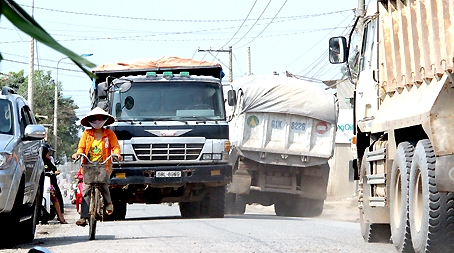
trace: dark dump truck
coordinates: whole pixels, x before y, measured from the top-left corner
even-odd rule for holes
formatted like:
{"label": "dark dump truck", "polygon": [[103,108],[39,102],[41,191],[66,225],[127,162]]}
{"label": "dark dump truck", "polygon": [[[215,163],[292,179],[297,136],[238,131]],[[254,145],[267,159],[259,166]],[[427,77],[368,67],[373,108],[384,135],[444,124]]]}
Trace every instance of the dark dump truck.
{"label": "dark dump truck", "polygon": [[[221,81],[224,74],[220,65],[207,62],[175,57],[168,57],[155,60],[136,61],[102,65],[92,71],[99,77],[93,80],[93,88],[91,96],[92,108],[98,106],[109,112],[115,119],[115,123],[109,126],[119,138],[123,161],[114,165],[110,186],[114,210],[109,219],[120,220],[126,218],[127,204],[137,203],[154,204],[178,202],[182,218],[206,217],[217,218],[224,217],[225,186],[232,180],[232,167],[229,163],[229,154],[230,148],[228,124],[226,119],[224,95]],[[233,105],[235,101],[234,91],[230,91],[228,102]]]}

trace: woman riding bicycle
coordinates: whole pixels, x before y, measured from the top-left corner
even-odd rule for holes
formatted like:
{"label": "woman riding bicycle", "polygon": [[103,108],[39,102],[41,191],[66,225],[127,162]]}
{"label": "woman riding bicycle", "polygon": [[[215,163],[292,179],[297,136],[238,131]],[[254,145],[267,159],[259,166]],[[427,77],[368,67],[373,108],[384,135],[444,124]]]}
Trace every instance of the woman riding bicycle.
{"label": "woman riding bicycle", "polygon": [[[81,120],[81,125],[92,128],[85,130],[80,140],[77,151],[72,157],[74,159],[78,159],[80,154],[85,154],[93,162],[97,161],[102,162],[113,153],[116,155],[119,161],[122,159],[120,153],[120,148],[117,137],[113,131],[103,127],[111,124],[115,121],[112,116],[99,107],[96,107],[83,118]],[[84,183],[83,198],[81,214],[81,218],[75,223],[80,226],[87,226],[87,218],[89,218],[88,210],[90,199],[90,194],[92,190],[92,186]],[[102,188],[102,192],[106,205],[106,213],[110,215],[113,211],[113,207],[110,195],[109,186],[107,182]],[[106,171],[109,178],[112,171],[112,161],[107,161],[105,165]],[[86,159],[82,159],[82,163],[87,163]]]}

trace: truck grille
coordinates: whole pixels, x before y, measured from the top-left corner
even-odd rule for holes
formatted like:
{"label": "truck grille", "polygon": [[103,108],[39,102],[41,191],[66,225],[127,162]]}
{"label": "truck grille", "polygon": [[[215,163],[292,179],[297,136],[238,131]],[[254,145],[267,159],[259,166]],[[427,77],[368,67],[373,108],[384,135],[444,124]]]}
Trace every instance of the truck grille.
{"label": "truck grille", "polygon": [[149,161],[179,161],[196,160],[200,154],[204,144],[195,144],[173,143],[168,144],[133,144],[134,150],[138,159],[138,160]]}

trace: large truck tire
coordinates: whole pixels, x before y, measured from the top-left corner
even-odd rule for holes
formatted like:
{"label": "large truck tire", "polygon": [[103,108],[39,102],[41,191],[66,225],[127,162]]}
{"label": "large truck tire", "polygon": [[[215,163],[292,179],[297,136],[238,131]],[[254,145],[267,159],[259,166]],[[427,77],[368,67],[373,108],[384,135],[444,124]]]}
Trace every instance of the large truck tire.
{"label": "large truck tire", "polygon": [[409,180],[412,159],[414,150],[414,146],[408,142],[401,142],[398,146],[392,167],[391,174],[391,179],[389,200],[390,212],[390,224],[392,241],[398,252],[413,252],[410,229],[409,212],[408,202]]}
{"label": "large truck tire", "polygon": [[[391,234],[390,229],[390,224],[372,223],[367,222],[364,216],[364,208],[360,208],[359,211],[361,234],[365,242],[380,242],[389,243]],[[366,168],[366,159],[367,158],[363,157],[361,165],[360,176],[360,181],[358,185],[359,201],[359,206],[364,206],[368,204],[368,198],[370,195],[370,188],[367,183]]]}
{"label": "large truck tire", "polygon": [[198,218],[200,215],[200,202],[180,202],[179,205],[180,215],[181,213],[182,218]]}
{"label": "large truck tire", "polygon": [[222,218],[224,217],[225,207],[225,195],[226,191],[225,190],[225,186],[218,186],[220,187],[215,187],[210,190],[209,197],[208,213],[210,218]]}
{"label": "large truck tire", "polygon": [[241,194],[236,194],[235,198],[235,202],[233,210],[234,214],[241,215],[242,215],[245,213],[247,201],[247,195]]}
{"label": "large truck tire", "polygon": [[125,219],[127,211],[127,203],[123,200],[112,200],[112,203],[114,207],[114,209],[111,215],[107,215],[107,214],[104,209],[103,217],[103,221],[126,220]]}
{"label": "large truck tire", "polygon": [[429,140],[425,139],[418,142],[415,149],[410,173],[409,202],[410,225],[412,241],[415,252],[454,252],[454,193],[450,192],[438,192],[435,179],[435,156],[432,145]]}
{"label": "large truck tire", "polygon": [[276,201],[278,202],[274,203],[274,209],[277,216],[287,216],[287,212],[288,212],[287,206],[285,202],[286,201]]}
{"label": "large truck tire", "polygon": [[226,192],[225,197],[225,214],[233,214],[233,210],[235,202],[236,195],[234,193],[230,193]]}
{"label": "large truck tire", "polygon": [[298,198],[293,202],[295,203],[291,203],[287,206],[286,215],[284,216],[297,217],[316,217],[320,215],[321,215],[324,205],[324,200],[316,199],[302,198]]}

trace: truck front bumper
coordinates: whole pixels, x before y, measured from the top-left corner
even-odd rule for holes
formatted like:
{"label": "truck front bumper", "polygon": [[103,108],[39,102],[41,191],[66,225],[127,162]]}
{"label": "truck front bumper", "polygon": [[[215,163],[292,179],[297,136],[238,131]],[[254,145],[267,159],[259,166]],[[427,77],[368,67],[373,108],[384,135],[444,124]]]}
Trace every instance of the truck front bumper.
{"label": "truck front bumper", "polygon": [[138,184],[148,185],[156,187],[177,186],[184,184],[197,183],[215,183],[228,184],[232,179],[232,166],[229,164],[212,164],[208,165],[189,165],[177,166],[141,167],[127,167],[123,166],[119,168],[114,168],[112,173],[110,185],[115,187],[128,185],[129,184]]}

